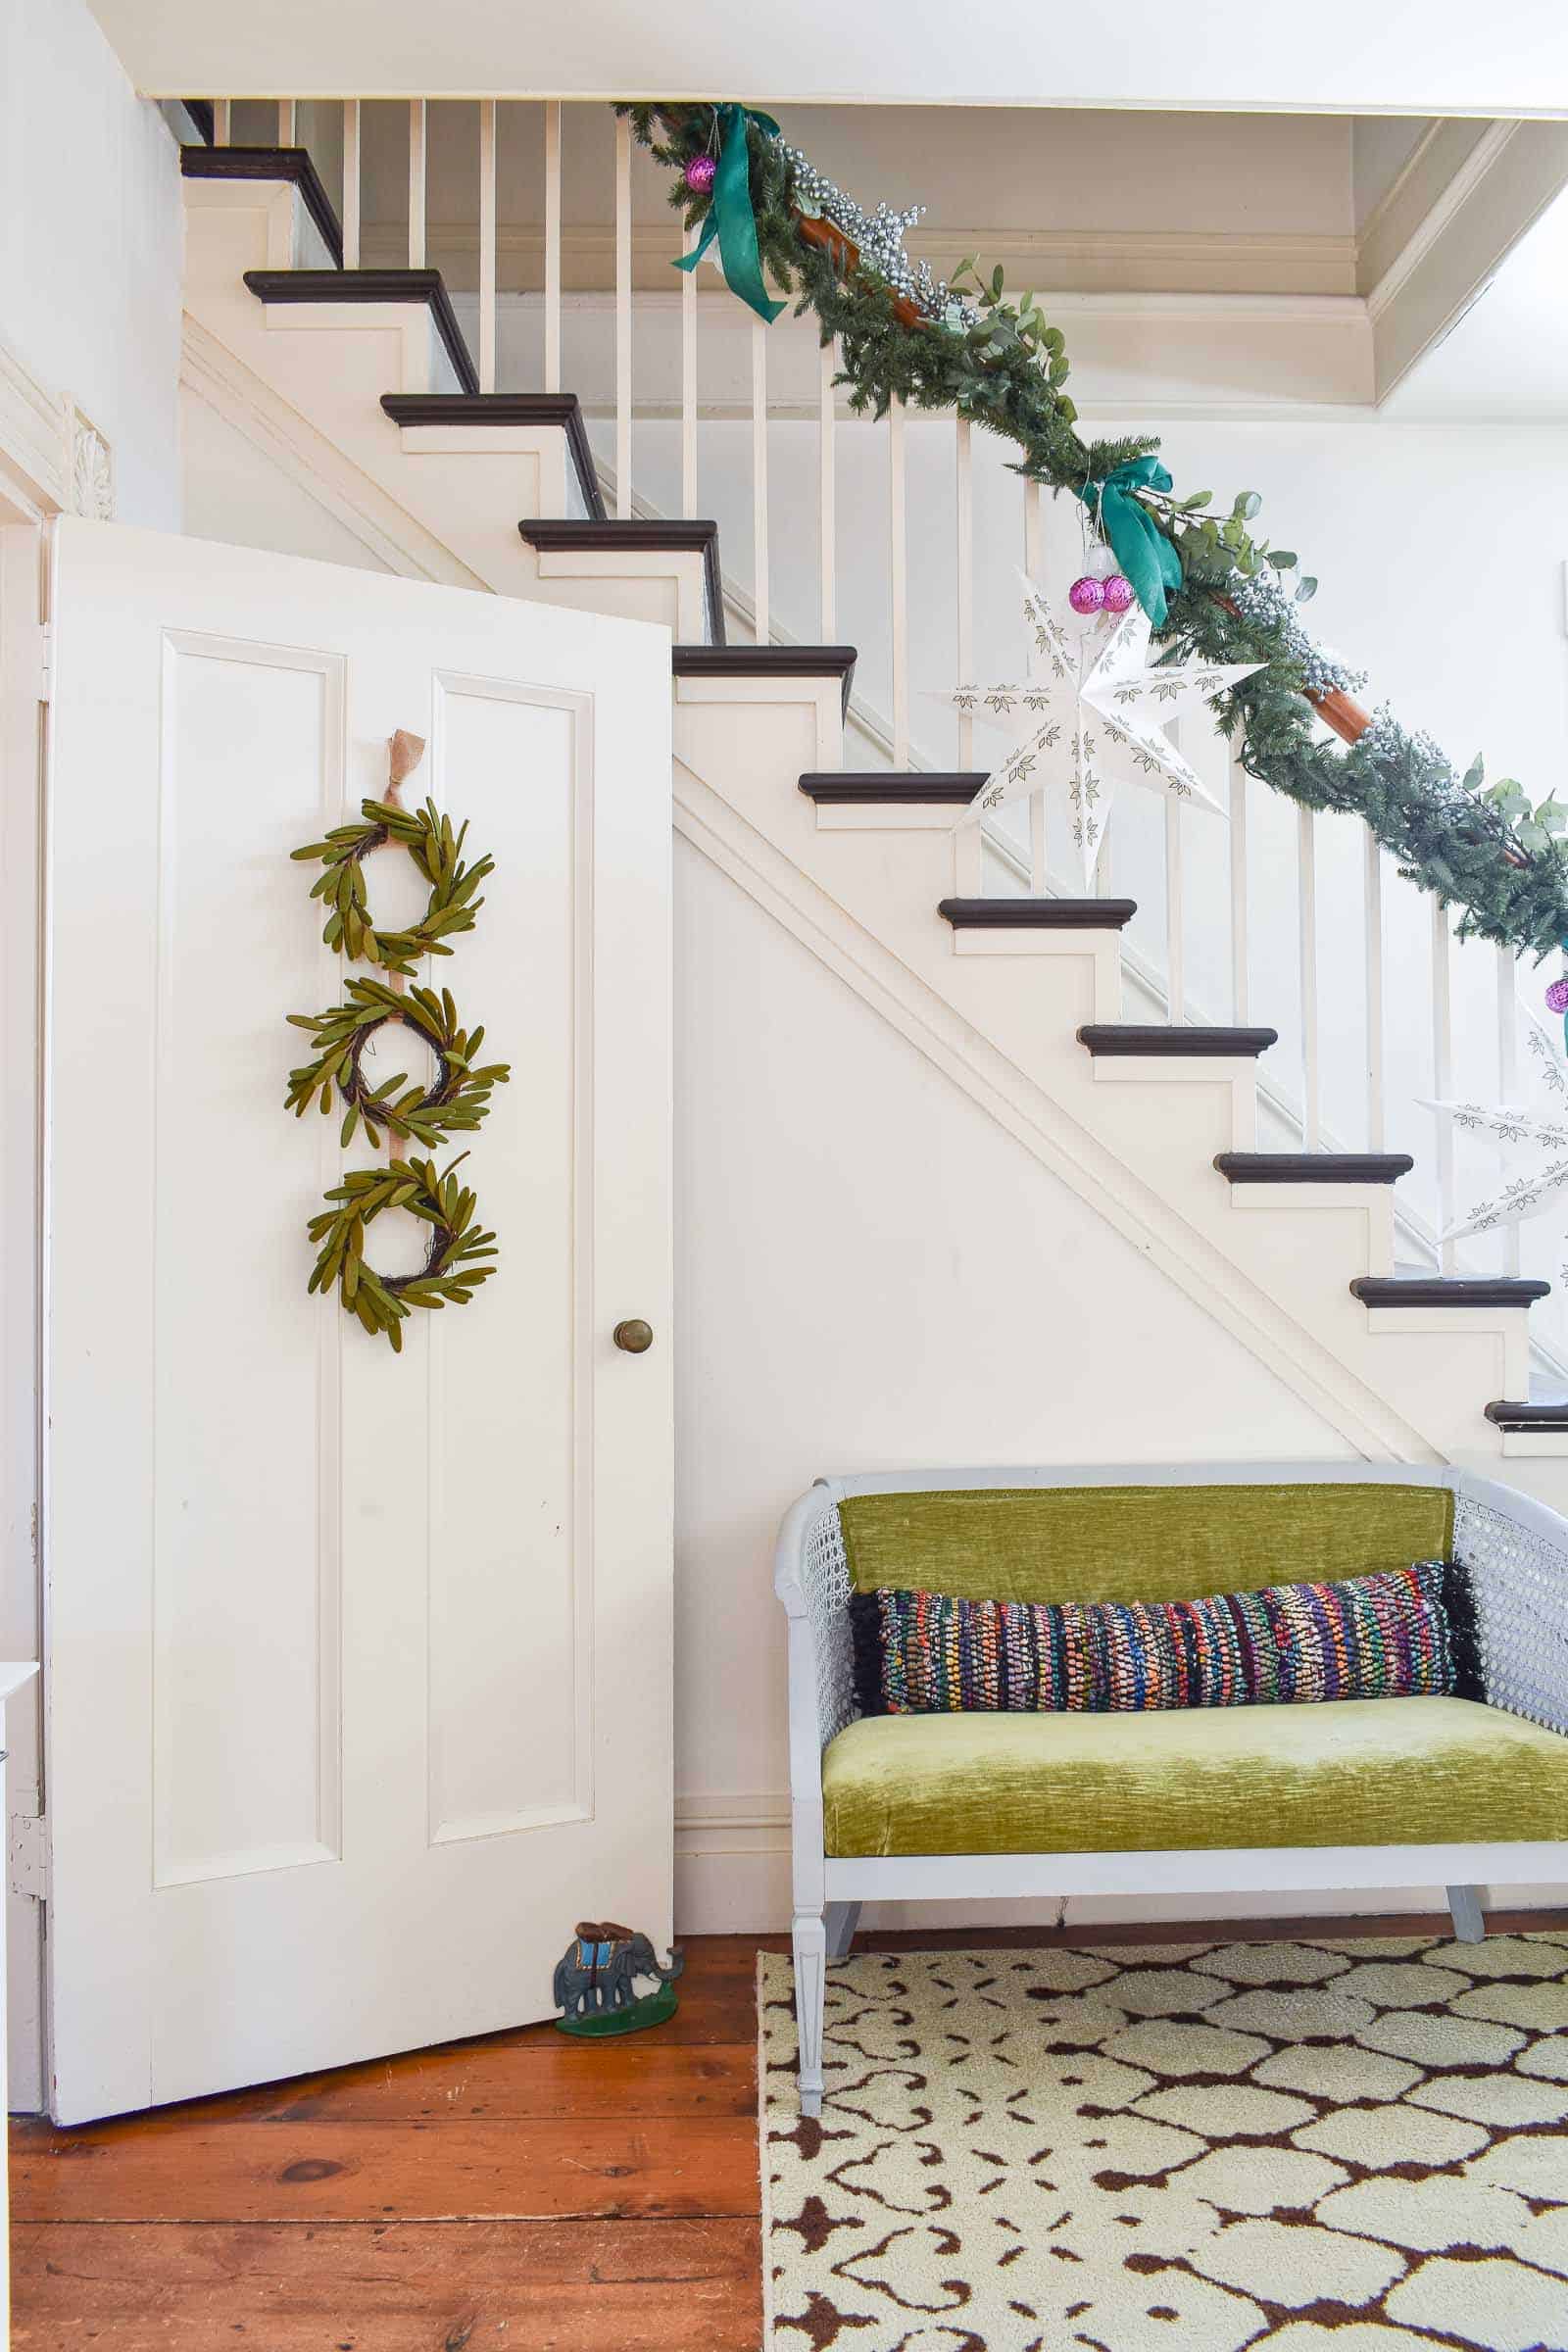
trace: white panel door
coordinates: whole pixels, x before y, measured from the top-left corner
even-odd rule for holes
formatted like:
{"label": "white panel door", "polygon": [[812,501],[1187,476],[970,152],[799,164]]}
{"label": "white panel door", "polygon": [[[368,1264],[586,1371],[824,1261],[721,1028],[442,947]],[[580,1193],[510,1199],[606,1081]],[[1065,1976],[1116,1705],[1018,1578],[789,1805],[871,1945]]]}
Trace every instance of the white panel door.
{"label": "white panel door", "polygon": [[[671,1904],[669,1200],[669,655],[663,629],[115,526],[58,525],[48,830],[46,1460],[48,1936],[54,2115],[68,2123],[546,2016],[552,1969],[578,1916],[614,1916],[667,1939]],[[388,736],[403,727],[429,740],[404,799],[434,798],[497,862],[476,928],[430,971],[511,1071],[465,1167],[500,1244],[499,1270],[467,1307],[412,1315],[402,1356],[307,1290],[310,1217],[342,1168],[374,1160],[362,1136],[342,1154],[338,1119],[286,1114],[284,1077],[305,1047],[284,1016],[331,1007],[349,969],[322,946],[309,868],[287,855],[386,787]],[[367,868],[373,907],[408,905],[408,861],[384,851]],[[367,1254],[390,1272],[415,1262],[384,1218]],[[655,1326],[651,1351],[621,1353],[611,1332],[634,1316]]]}

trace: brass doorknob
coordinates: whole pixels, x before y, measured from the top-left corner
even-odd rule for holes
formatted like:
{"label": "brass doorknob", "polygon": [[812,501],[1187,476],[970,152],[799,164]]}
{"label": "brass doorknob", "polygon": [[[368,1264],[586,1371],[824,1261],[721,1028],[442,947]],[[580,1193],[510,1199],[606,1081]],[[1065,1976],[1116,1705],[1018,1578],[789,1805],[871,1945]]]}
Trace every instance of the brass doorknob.
{"label": "brass doorknob", "polygon": [[612,1333],[614,1345],[624,1351],[632,1353],[645,1352],[654,1343],[654,1332],[649,1323],[641,1319],[631,1319],[618,1322]]}

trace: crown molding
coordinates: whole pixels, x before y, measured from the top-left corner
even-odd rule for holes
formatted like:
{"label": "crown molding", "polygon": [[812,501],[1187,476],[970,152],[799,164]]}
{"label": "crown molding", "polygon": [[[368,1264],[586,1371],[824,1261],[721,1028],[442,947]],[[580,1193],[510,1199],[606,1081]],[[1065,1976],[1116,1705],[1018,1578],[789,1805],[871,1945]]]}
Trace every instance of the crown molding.
{"label": "crown molding", "polygon": [[99,519],[112,519],[115,512],[114,457],[109,441],[68,396],[41,382],[10,347],[0,342],[0,484],[7,498],[33,520],[64,513]]}
{"label": "crown molding", "polygon": [[[1354,294],[1358,246],[1351,235],[1188,231],[1074,231],[960,225],[918,228],[906,240],[910,256],[940,271],[967,252],[981,252],[1015,283],[1081,292],[1238,293],[1319,296]],[[614,228],[608,222],[564,224],[561,241],[563,286],[569,290],[591,290],[614,283]],[[477,220],[431,220],[426,229],[426,258],[457,287],[477,282]],[[680,247],[668,224],[659,221],[632,224],[632,275],[636,286],[661,286]],[[542,283],[544,255],[543,223],[514,222],[498,225],[497,252],[502,277],[515,273]],[[369,220],[362,227],[362,256],[368,264],[392,266],[407,259],[407,231],[402,221]]]}

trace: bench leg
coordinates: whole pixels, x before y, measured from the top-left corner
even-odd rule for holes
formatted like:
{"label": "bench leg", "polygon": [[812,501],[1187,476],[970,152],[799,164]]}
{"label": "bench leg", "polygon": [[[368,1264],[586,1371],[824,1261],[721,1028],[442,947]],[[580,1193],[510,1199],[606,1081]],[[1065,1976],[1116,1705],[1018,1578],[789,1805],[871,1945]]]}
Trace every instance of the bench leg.
{"label": "bench leg", "polygon": [[830,1903],[825,1906],[826,1956],[829,1961],[842,1960],[849,1955],[858,1921],[861,1906],[858,1903]]}
{"label": "bench leg", "polygon": [[827,1937],[822,1910],[796,1912],[793,1923],[793,1947],[799,2049],[799,2082],[801,2112],[808,2117],[820,2116],[823,2085],[822,2053]]}
{"label": "bench leg", "polygon": [[1475,1886],[1450,1886],[1446,1889],[1455,1937],[1464,1942],[1479,1942],[1485,1939],[1486,1931],[1482,1900],[1482,1889]]}

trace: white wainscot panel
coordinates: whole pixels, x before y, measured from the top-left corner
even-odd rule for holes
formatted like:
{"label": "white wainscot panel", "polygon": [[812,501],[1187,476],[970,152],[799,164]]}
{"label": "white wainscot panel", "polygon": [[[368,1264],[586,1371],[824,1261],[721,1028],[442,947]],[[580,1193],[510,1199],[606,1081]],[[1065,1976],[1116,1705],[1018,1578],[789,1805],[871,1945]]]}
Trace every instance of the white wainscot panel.
{"label": "white wainscot panel", "polygon": [[477,1192],[481,1222],[498,1236],[498,1270],[469,1306],[434,1315],[430,1340],[429,1815],[431,1839],[444,1843],[584,1817],[591,1808],[590,1399],[586,1320],[592,1286],[586,1067],[590,1023],[591,740],[588,699],[446,676],[439,683],[430,768],[439,803],[455,821],[469,820],[468,854],[495,857],[477,926],[430,975],[452,991],[465,1026],[485,1025],[482,1058],[511,1065],[462,1172]]}
{"label": "white wainscot panel", "polygon": [[156,1284],[149,1371],[156,1383],[155,1881],[165,1886],[330,1859],[338,1851],[339,1320],[305,1295],[312,1256],[304,1226],[339,1168],[336,1120],[295,1133],[282,1105],[287,1070],[305,1050],[284,1016],[331,1006],[341,978],[307,895],[314,869],[290,862],[289,851],[341,816],[343,677],[339,657],[172,632],[166,641],[161,771]]}

